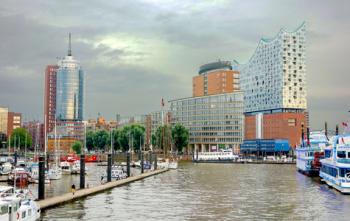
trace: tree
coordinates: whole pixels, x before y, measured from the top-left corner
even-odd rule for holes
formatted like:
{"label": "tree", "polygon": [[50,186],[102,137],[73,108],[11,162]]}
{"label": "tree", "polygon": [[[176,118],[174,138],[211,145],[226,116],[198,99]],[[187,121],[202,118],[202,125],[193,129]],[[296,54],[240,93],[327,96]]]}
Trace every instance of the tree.
{"label": "tree", "polygon": [[77,141],[73,143],[72,148],[75,153],[79,155],[80,153],[81,155],[82,143],[79,141]]}
{"label": "tree", "polygon": [[156,144],[157,148],[161,149],[165,155],[170,149],[171,145],[171,126],[167,125],[162,125],[164,126],[159,126],[156,131]]}
{"label": "tree", "polygon": [[101,149],[105,149],[105,148],[110,142],[110,137],[108,132],[104,130],[99,130],[95,132],[93,142],[94,146],[101,150]]}
{"label": "tree", "polygon": [[143,126],[136,124],[131,124],[133,125],[128,125],[123,127],[120,129],[118,129],[118,142],[120,147],[123,151],[127,151],[131,149],[138,151],[140,150],[140,145],[141,147],[144,143],[144,139],[145,129]]}
{"label": "tree", "polygon": [[113,137],[112,135],[113,139],[113,148],[114,150],[118,150],[122,149],[119,141],[122,134],[122,133],[121,129],[116,129],[112,131]]}
{"label": "tree", "polygon": [[10,144],[12,148],[13,147],[18,148],[22,150],[26,147],[31,147],[32,143],[32,138],[31,136],[25,128],[17,128],[13,130],[10,140]]}
{"label": "tree", "polygon": [[187,146],[188,145],[189,137],[189,131],[185,127],[180,124],[176,124],[172,129],[172,137],[173,143],[176,148],[176,149],[178,152],[182,152],[183,148]]}
{"label": "tree", "polygon": [[156,147],[157,143],[157,139],[155,134],[152,134],[151,137],[151,143],[154,149]]}
{"label": "tree", "polygon": [[89,151],[94,149],[94,137],[95,135],[93,131],[88,131],[86,134],[86,147]]}

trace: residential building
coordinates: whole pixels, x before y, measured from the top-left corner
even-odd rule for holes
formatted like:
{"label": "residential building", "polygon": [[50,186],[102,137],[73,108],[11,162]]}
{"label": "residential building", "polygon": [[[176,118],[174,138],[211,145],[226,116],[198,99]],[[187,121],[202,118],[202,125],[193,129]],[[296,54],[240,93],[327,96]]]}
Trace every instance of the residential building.
{"label": "residential building", "polygon": [[227,61],[216,61],[218,62],[209,63],[201,66],[199,70],[199,75],[193,77],[193,97],[226,93],[230,93],[234,91],[239,91],[239,72],[236,70],[232,70],[231,62]]}
{"label": "residential building", "polygon": [[11,136],[14,129],[19,128],[21,127],[22,123],[22,115],[21,113],[9,112],[8,113],[7,133],[8,138],[9,137]]}
{"label": "residential building", "polygon": [[46,132],[48,133],[52,131],[54,127],[56,117],[56,80],[58,65],[48,65],[45,70],[45,74],[44,99],[44,114],[46,117]]}
{"label": "residential building", "polygon": [[246,64],[236,65],[240,72],[241,79],[240,84],[241,88],[244,93],[245,131],[245,139],[288,139],[290,145],[294,147],[300,143],[301,131],[301,125],[306,126],[306,121],[305,112],[307,108],[305,48],[305,22],[293,32],[289,32],[283,29],[272,39],[262,38],[259,43],[253,55]]}

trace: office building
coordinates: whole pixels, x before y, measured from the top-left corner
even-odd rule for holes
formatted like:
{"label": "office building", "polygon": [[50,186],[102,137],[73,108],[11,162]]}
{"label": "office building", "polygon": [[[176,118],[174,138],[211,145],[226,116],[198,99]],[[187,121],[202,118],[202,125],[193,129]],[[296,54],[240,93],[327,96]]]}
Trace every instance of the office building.
{"label": "office building", "polygon": [[7,137],[8,123],[8,113],[9,111],[7,107],[1,107],[0,105],[0,132],[1,134],[5,134]]}
{"label": "office building", "polygon": [[19,128],[21,127],[22,123],[22,115],[21,113],[9,112],[8,113],[7,131],[7,135],[9,138],[12,134],[14,129]]}

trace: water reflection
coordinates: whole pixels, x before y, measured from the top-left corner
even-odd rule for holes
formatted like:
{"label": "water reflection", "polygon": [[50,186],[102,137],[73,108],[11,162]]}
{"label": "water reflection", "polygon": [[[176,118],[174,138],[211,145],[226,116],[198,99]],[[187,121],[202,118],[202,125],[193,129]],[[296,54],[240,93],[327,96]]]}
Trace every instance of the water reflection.
{"label": "water reflection", "polygon": [[43,220],[331,220],[347,220],[346,216],[350,216],[350,196],[342,195],[334,190],[330,189],[325,185],[295,172],[295,165],[268,165],[224,164],[197,164],[188,163],[180,165],[177,171],[171,171],[127,185],[69,204],[46,211],[43,215]]}

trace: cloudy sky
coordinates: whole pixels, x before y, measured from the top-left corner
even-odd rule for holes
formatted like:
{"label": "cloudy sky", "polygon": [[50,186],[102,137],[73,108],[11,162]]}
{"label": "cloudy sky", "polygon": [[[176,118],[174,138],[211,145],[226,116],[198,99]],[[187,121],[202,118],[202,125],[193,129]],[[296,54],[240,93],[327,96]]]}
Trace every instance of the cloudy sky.
{"label": "cloudy sky", "polygon": [[350,18],[348,1],[328,1],[322,4],[319,0],[299,1],[270,1],[258,0],[254,1],[216,0],[211,1],[183,0],[89,0],[31,1],[3,0],[0,5],[0,105],[7,106],[13,111],[22,112],[27,119],[42,119],[43,105],[44,69],[47,64],[57,63],[57,58],[67,55],[67,32],[72,32],[72,45],[73,54],[81,63],[86,73],[86,118],[96,118],[98,111],[108,119],[113,119],[116,113],[123,115],[141,114],[160,109],[160,101],[163,96],[164,100],[192,96],[191,81],[201,64],[217,60],[237,60],[244,64],[253,53],[261,37],[274,37],[281,28],[294,31],[304,20],[307,25],[307,58],[308,106],[310,111],[311,125],[314,129],[321,128],[326,119],[332,128],[337,123],[347,120],[350,116],[350,68],[349,64],[350,52]]}

